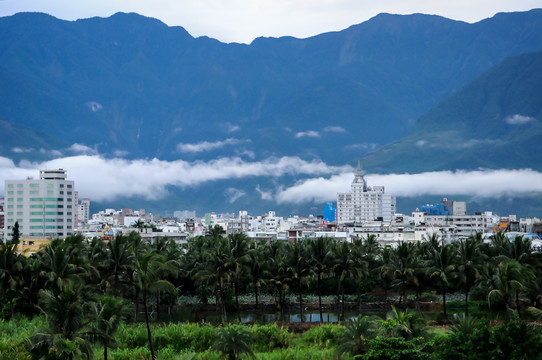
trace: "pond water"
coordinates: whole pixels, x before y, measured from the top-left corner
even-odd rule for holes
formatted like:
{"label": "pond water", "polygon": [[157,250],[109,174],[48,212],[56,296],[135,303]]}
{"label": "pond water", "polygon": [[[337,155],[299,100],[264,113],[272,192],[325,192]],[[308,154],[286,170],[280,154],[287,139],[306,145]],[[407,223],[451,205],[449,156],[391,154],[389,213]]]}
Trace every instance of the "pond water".
{"label": "pond water", "polygon": [[[220,313],[215,311],[196,311],[191,307],[181,307],[176,309],[171,315],[164,313],[161,314],[161,321],[210,323],[217,324],[222,322],[222,317]],[[267,323],[280,322],[280,312],[268,310],[241,310],[241,323]],[[363,310],[361,311],[345,310],[345,320],[352,319],[360,315],[374,315],[384,319],[388,310],[384,309],[375,309],[373,310]],[[301,318],[298,308],[292,311],[284,310],[284,322],[301,322]],[[320,316],[319,312],[311,309],[303,312],[303,318],[305,322],[320,322]],[[323,322],[337,322],[339,318],[337,311],[331,311],[327,310],[323,312]],[[421,311],[424,316],[427,320],[438,320],[442,315],[442,311]],[[455,313],[459,314],[463,314],[463,309],[448,309],[448,315],[451,319]],[[237,321],[237,312],[227,312],[228,321]]]}

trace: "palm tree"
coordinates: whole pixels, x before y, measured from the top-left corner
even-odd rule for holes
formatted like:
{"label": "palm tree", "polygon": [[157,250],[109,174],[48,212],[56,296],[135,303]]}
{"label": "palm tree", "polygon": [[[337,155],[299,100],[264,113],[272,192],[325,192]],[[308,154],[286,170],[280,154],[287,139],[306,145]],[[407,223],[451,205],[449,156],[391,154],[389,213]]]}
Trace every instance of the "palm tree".
{"label": "palm tree", "polygon": [[163,279],[167,274],[176,272],[177,268],[172,264],[166,260],[164,256],[151,251],[149,251],[141,258],[136,259],[134,268],[133,277],[136,287],[142,295],[145,314],[145,318],[149,343],[151,354],[153,360],[156,358],[154,351],[150,326],[149,322],[148,305],[147,298],[148,294],[158,291],[166,291],[172,293],[176,291],[175,287],[168,281]]}
{"label": "palm tree", "polygon": [[355,260],[352,253],[351,248],[348,242],[342,242],[340,243],[336,243],[331,249],[331,253],[330,253],[332,264],[331,262],[332,269],[336,276],[337,280],[337,301],[339,304],[339,295],[342,295],[340,314],[340,319],[344,321],[344,296],[345,298],[344,286],[341,286],[347,277],[351,277],[355,278],[358,270]]}
{"label": "palm tree", "polygon": [[85,260],[80,257],[78,248],[71,243],[65,243],[60,239],[55,239],[46,247],[39,252],[38,256],[41,269],[40,274],[45,280],[45,287],[55,286],[59,291],[65,283],[78,281],[85,277],[86,273],[89,268],[85,266]]}
{"label": "palm tree", "polygon": [[490,290],[488,294],[488,302],[490,306],[498,297],[504,301],[509,318],[512,319],[512,314],[510,306],[510,297],[512,293],[523,288],[524,286],[522,282],[524,278],[521,265],[515,260],[504,262],[498,264],[494,272],[489,280]]}
{"label": "palm tree", "polygon": [[416,268],[415,253],[414,245],[412,243],[400,242],[393,252],[392,261],[393,272],[396,284],[398,284],[401,295],[401,304],[404,308],[406,304],[406,292],[409,282],[415,283],[416,279],[415,272]]}
{"label": "palm tree", "polygon": [[321,287],[321,277],[324,272],[327,271],[329,263],[329,256],[330,246],[332,239],[328,237],[319,237],[315,239],[308,239],[307,242],[310,259],[310,264],[311,272],[317,276],[317,288],[319,303],[319,308],[320,322],[323,322],[322,302],[321,297],[322,292]]}
{"label": "palm tree", "polygon": [[381,264],[378,269],[378,275],[381,282],[381,285],[384,290],[384,301],[387,302],[387,297],[388,291],[392,288],[394,277],[394,254],[393,250],[389,247],[385,247],[382,252],[381,259]]}
{"label": "palm tree", "polygon": [[209,250],[204,252],[205,256],[204,262],[198,267],[198,271],[194,275],[198,282],[212,284],[215,288],[215,292],[217,300],[217,305],[220,309],[223,317],[223,323],[227,323],[227,315],[225,301],[225,287],[230,280],[231,274],[228,264],[227,253],[228,255],[228,242],[226,238],[218,237]]}
{"label": "palm tree", "polygon": [[274,242],[269,246],[267,248],[267,264],[266,275],[268,276],[267,281],[276,291],[278,295],[278,304],[280,311],[281,322],[284,322],[284,306],[283,293],[285,289],[290,281],[290,275],[288,263],[288,255],[285,242]]}
{"label": "palm tree", "polygon": [[125,299],[113,297],[104,297],[92,305],[92,322],[89,330],[92,338],[96,340],[104,346],[104,360],[108,360],[108,349],[116,344],[116,342],[113,336],[117,330],[120,323],[128,317],[130,312],[130,309]]}
{"label": "palm tree", "polygon": [[302,241],[299,241],[295,243],[289,243],[288,250],[288,270],[290,273],[290,279],[295,282],[298,288],[299,294],[299,298],[300,316],[301,322],[304,322],[303,309],[303,283],[310,274],[310,270],[308,266],[308,256],[305,245]]}
{"label": "palm tree", "polygon": [[485,256],[481,250],[480,250],[482,242],[481,238],[481,233],[477,235],[470,236],[466,239],[460,239],[458,243],[458,270],[465,289],[465,315],[468,316],[468,301],[469,293],[480,274],[481,267]]}
{"label": "palm tree", "polygon": [[239,303],[239,288],[241,281],[246,275],[248,272],[248,265],[250,260],[249,249],[249,239],[245,233],[237,233],[235,234],[228,235],[228,248],[229,252],[227,255],[227,265],[231,273],[230,279],[232,279],[234,290],[238,320],[241,323],[241,319]]}
{"label": "palm tree", "polygon": [[134,264],[135,257],[130,243],[129,242],[129,238],[120,233],[115,236],[115,238],[108,242],[106,246],[107,250],[107,256],[103,263],[103,265],[107,270],[111,278],[111,287],[115,296],[118,296],[121,290],[121,284],[125,284],[128,283],[128,276]]}
{"label": "palm tree", "polygon": [[[367,279],[369,275],[369,268],[374,275],[378,276],[378,271],[380,267],[378,258],[380,257],[380,248],[376,240],[376,236],[374,234],[370,234],[365,241],[362,239],[354,239],[351,248],[351,253],[353,261],[354,269],[352,273],[357,286],[356,287],[357,303],[359,311],[361,311],[361,294],[363,286],[363,280]],[[375,282],[373,280],[371,286],[373,286]]]}
{"label": "palm tree", "polygon": [[214,349],[219,352],[228,357],[229,360],[236,360],[240,354],[247,354],[251,357],[255,357],[251,349],[251,333],[246,327],[239,325],[233,325],[229,324],[219,330],[213,346]]}
{"label": "palm tree", "polygon": [[203,304],[207,304],[207,285],[209,285],[209,277],[205,276],[198,276],[205,272],[206,263],[209,259],[209,255],[212,251],[214,245],[211,238],[206,236],[198,236],[188,240],[186,255],[182,257],[182,268],[186,270],[187,274],[195,283],[198,288],[200,298]]}
{"label": "palm tree", "polygon": [[446,294],[452,284],[452,281],[457,275],[455,263],[455,258],[456,254],[454,245],[445,245],[438,249],[439,248],[433,250],[433,255],[431,260],[432,266],[429,271],[431,278],[437,279],[437,287],[439,287],[442,294],[443,302],[443,308],[444,318],[447,319],[446,300]]}
{"label": "palm tree", "polygon": [[409,309],[401,311],[393,306],[392,307],[391,311],[387,313],[385,324],[389,327],[386,331],[391,331],[391,337],[402,337],[406,340],[408,340],[419,337],[427,337],[427,323],[419,313]]}
{"label": "palm tree", "polygon": [[87,312],[82,282],[62,282],[56,291],[48,290],[40,290],[40,309],[47,321],[49,327],[31,337],[31,342],[33,349],[39,352],[44,352],[53,358],[64,359],[71,359],[84,357],[88,359],[92,359],[93,351],[88,339],[87,322],[85,315]]}
{"label": "palm tree", "polygon": [[499,232],[491,236],[491,242],[492,246],[491,248],[494,252],[491,256],[506,256],[509,252],[510,245],[510,241],[504,232]]}
{"label": "palm tree", "polygon": [[449,326],[449,330],[453,333],[458,334],[456,333],[461,333],[467,336],[471,335],[475,330],[479,328],[480,322],[478,319],[470,317],[463,313],[462,316],[458,316],[458,314],[454,314],[454,322]]}
{"label": "palm tree", "polygon": [[208,230],[208,235],[209,235],[211,239],[215,240],[215,241],[223,237],[226,233],[226,232],[220,225],[216,225]]}
{"label": "palm tree", "polygon": [[259,296],[261,287],[265,284],[265,257],[263,252],[264,248],[263,244],[257,244],[254,242],[252,242],[251,247],[249,251],[250,260],[249,264],[250,268],[249,275],[250,286],[254,287],[256,307],[259,308]]}
{"label": "palm tree", "polygon": [[15,235],[15,230],[11,241],[7,241],[4,243],[0,241],[0,296],[5,296],[9,298],[11,317],[14,317],[13,299],[13,295],[22,283],[22,272],[24,268],[25,258],[24,256],[18,253],[17,248],[19,243],[18,236]]}
{"label": "palm tree", "polygon": [[353,356],[360,355],[367,351],[367,347],[366,340],[375,337],[377,333],[375,316],[361,315],[348,321],[345,325],[345,330],[341,339],[340,344],[337,349],[337,354],[339,355],[347,353]]}

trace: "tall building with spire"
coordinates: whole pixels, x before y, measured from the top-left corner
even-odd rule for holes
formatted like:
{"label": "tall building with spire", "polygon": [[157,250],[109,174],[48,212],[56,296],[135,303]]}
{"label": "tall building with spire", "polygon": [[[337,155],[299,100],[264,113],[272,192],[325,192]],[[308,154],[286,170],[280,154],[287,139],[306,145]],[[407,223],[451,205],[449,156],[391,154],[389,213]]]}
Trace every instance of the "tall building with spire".
{"label": "tall building with spire", "polygon": [[369,187],[364,177],[363,171],[359,162],[354,179],[351,185],[351,191],[346,193],[338,193],[337,204],[337,224],[354,223],[360,223],[377,220],[386,221],[391,221],[396,211],[396,200],[394,195],[385,194],[384,186],[377,186]]}

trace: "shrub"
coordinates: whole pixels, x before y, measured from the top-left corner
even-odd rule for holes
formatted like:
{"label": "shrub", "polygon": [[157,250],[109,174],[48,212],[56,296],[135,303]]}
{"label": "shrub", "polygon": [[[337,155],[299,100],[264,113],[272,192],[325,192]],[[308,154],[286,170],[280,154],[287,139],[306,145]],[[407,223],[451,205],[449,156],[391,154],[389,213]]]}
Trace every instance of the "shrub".
{"label": "shrub", "polygon": [[529,329],[524,322],[511,322],[499,325],[493,328],[485,322],[480,326],[469,334],[459,331],[449,335],[447,338],[441,340],[437,347],[436,359],[474,359],[485,358],[498,360],[531,359],[542,359],[542,345],[540,336]]}
{"label": "shrub", "polygon": [[253,355],[250,344],[251,334],[249,330],[244,325],[233,325],[229,324],[218,331],[216,340],[213,345],[213,349],[228,357],[231,360],[237,359],[240,354],[246,354]]}
{"label": "shrub", "polygon": [[119,360],[146,360],[151,358],[150,350],[146,347],[138,347],[134,348],[126,349],[128,348],[121,349],[117,349],[111,350],[110,354],[112,359]]}
{"label": "shrub", "polygon": [[287,329],[283,328],[279,328],[277,324],[273,323],[274,324],[260,325],[257,324],[252,326],[252,340],[253,350],[259,352],[267,352],[271,351],[276,348],[284,348],[288,347],[290,338],[290,334]]}
{"label": "shrub", "polygon": [[[426,360],[430,359],[430,343],[426,343],[423,338],[417,338],[409,340],[405,340],[404,338],[388,337],[379,336],[378,338],[366,340],[369,350],[358,358],[365,360]],[[453,357],[448,359],[454,359]]]}
{"label": "shrub", "polygon": [[311,329],[307,331],[304,335],[305,340],[310,343],[316,344],[324,348],[328,348],[333,346],[337,346],[344,333],[345,329],[343,325],[329,324],[322,324]]}
{"label": "shrub", "polygon": [[192,324],[184,324],[184,332],[187,340],[190,344],[193,351],[202,352],[210,348],[214,342],[217,336],[217,330],[214,326],[210,325],[206,325],[200,326],[196,324],[190,323]]}

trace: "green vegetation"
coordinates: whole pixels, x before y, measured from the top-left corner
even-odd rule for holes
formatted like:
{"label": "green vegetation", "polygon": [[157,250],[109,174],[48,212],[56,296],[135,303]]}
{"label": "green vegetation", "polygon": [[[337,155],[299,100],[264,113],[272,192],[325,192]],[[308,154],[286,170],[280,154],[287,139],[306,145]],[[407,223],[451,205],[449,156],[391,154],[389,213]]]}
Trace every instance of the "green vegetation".
{"label": "green vegetation", "polygon": [[[137,233],[119,236],[107,243],[95,238],[90,244],[79,236],[53,241],[45,248],[28,258],[17,252],[18,239],[0,245],[0,278],[3,322],[0,358],[87,359],[132,358],[305,358],[359,357],[365,359],[395,358],[408,359],[425,359],[433,353],[447,357],[455,351],[458,357],[481,353],[477,346],[492,354],[506,354],[506,358],[521,358],[520,354],[538,354],[539,325],[524,326],[521,319],[541,318],[535,305],[541,294],[542,269],[540,253],[531,252],[530,242],[518,236],[511,241],[502,234],[495,235],[490,243],[484,243],[479,233],[457,243],[443,245],[437,236],[417,244],[402,243],[396,248],[380,248],[373,237],[345,244],[329,238],[310,239],[296,243],[253,243],[243,234],[225,236],[222,229],[214,227],[208,235],[192,239],[185,247],[161,238],[152,244],[145,243]],[[227,311],[236,311],[239,323],[241,307],[246,306],[257,312],[272,307],[284,317],[284,307],[301,314],[308,303],[322,315],[316,318],[321,324],[267,324],[241,325],[228,323]],[[355,309],[363,298],[377,302],[387,314],[381,318],[365,316],[354,317],[338,324],[323,323],[323,310],[336,312],[338,319],[344,318],[344,308]],[[192,309],[196,324],[163,322],[179,306]],[[201,325],[200,309],[213,309],[221,316],[222,326]],[[435,324],[417,309],[436,305],[441,315]],[[449,306],[464,308],[463,314],[450,322],[447,310]],[[496,326],[487,324],[488,313],[499,319]],[[186,305],[189,298],[197,301]]]}

